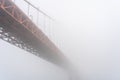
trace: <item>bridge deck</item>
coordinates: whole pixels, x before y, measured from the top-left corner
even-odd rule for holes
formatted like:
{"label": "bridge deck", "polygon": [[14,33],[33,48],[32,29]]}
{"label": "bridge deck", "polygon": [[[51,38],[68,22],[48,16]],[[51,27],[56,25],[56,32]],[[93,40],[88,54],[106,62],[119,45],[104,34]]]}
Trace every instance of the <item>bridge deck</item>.
{"label": "bridge deck", "polygon": [[1,26],[0,31],[0,38],[8,42],[13,44],[14,45],[21,48],[34,54],[45,59],[54,63],[57,64],[61,63],[61,61],[63,58],[63,56],[60,51],[48,38],[41,30],[37,28],[37,27],[23,12],[10,0],[0,0],[0,28]]}

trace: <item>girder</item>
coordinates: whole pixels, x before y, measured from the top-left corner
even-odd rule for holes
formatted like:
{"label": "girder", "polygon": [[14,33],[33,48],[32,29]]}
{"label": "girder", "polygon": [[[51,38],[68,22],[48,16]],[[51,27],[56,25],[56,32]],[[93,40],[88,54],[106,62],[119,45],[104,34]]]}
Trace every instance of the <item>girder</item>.
{"label": "girder", "polygon": [[55,46],[41,30],[37,28],[37,27],[23,12],[10,0],[0,0],[0,37],[1,39],[10,43],[18,47],[27,51],[36,55],[49,61],[58,65],[62,65],[65,58],[62,54],[60,50]]}
{"label": "girder", "polygon": [[24,42],[17,36],[16,36],[13,34],[9,32],[5,29],[4,30],[3,25],[0,25],[0,37],[1,39],[10,43],[20,48],[25,50],[38,56],[37,50],[35,50],[32,46],[28,45]]}

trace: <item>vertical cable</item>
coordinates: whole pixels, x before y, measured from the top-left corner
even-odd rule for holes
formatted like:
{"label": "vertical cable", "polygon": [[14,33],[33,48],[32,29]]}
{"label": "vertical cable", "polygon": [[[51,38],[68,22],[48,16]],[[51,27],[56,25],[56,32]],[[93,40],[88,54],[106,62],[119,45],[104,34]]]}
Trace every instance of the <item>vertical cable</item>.
{"label": "vertical cable", "polygon": [[29,17],[30,8],[30,4],[28,2],[28,8],[27,13]]}
{"label": "vertical cable", "polygon": [[39,11],[37,9],[37,26],[40,26],[38,25],[39,19]]}
{"label": "vertical cable", "polygon": [[44,17],[44,24],[43,28],[46,35],[46,19],[45,15],[43,15]]}

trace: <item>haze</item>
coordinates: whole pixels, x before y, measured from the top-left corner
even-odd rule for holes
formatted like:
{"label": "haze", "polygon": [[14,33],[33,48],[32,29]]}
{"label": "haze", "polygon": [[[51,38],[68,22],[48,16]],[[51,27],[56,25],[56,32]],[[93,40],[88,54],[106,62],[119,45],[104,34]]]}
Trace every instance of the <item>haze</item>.
{"label": "haze", "polygon": [[[68,58],[74,65],[80,74],[81,80],[120,80],[120,57],[120,28],[120,1],[118,0],[28,0],[32,3],[36,5],[42,10],[55,19],[56,23],[52,28],[53,34],[55,37],[50,39],[53,39],[53,41],[57,41],[58,43],[59,48],[63,51],[64,55],[68,57]],[[5,42],[1,41],[0,42],[1,46],[0,47],[0,56],[1,56],[5,53],[7,54],[5,55],[12,54],[4,51],[6,50],[11,51],[18,54],[18,55],[26,53],[23,51],[19,51],[18,47],[12,51],[14,47],[8,48],[7,45],[9,44],[2,44]],[[40,62],[37,63],[38,65],[31,65],[31,63],[26,63],[23,61],[21,65],[24,64],[32,66],[31,70],[32,69],[35,69],[39,71],[40,71],[40,68],[36,67],[42,63]],[[2,69],[0,66],[0,71],[4,68],[6,69],[3,65],[3,63],[8,61],[1,58],[0,58],[2,65],[1,63]],[[30,60],[34,60],[39,61],[39,59],[35,59],[38,57],[34,57],[30,56],[30,57],[25,56]],[[65,76],[58,73],[59,77],[64,77],[65,80],[67,80]],[[0,78],[6,75],[3,74],[4,70],[3,72],[0,72]],[[43,80],[56,80],[53,78],[47,78]],[[35,71],[35,74],[41,76],[40,72],[36,73]],[[4,77],[4,79],[2,80],[10,80],[10,79]],[[23,59],[22,55],[21,58],[19,55],[20,59],[18,60],[22,60]],[[42,78],[37,76],[37,80]],[[5,49],[1,47],[6,45]],[[36,80],[35,76],[34,78],[30,80]],[[52,75],[55,75],[54,70]],[[23,75],[23,80],[27,80],[25,79]],[[15,80],[14,78],[11,78],[11,80]],[[15,54],[10,57],[14,57]],[[37,64],[36,63],[32,63],[35,64]]]}

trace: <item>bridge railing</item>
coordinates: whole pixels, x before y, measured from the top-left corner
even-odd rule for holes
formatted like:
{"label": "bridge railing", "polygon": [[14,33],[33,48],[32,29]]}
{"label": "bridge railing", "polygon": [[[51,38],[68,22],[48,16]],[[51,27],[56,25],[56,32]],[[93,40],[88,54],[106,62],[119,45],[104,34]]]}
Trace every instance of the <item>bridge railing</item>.
{"label": "bridge railing", "polygon": [[11,0],[27,15],[35,24],[36,24],[38,28],[40,28],[50,39],[53,35],[52,34],[52,28],[54,24],[54,20],[49,16],[39,9],[39,7],[37,7],[26,0]]}
{"label": "bridge railing", "polygon": [[55,26],[56,24],[55,20],[45,13],[39,9],[40,8],[32,4],[26,0],[11,0],[26,14],[29,18],[30,19],[31,19],[36,26],[40,29],[41,29],[44,34],[45,32],[45,34],[50,40],[54,42],[55,45],[59,48],[61,48],[61,41],[60,41],[56,39],[56,35],[53,29],[55,29],[53,28],[57,26]]}

